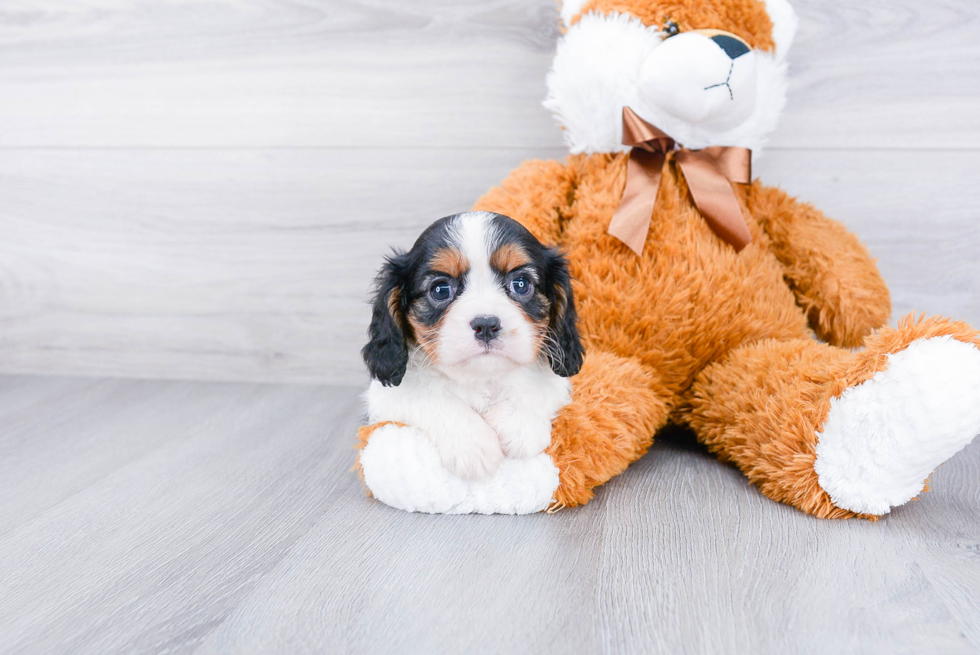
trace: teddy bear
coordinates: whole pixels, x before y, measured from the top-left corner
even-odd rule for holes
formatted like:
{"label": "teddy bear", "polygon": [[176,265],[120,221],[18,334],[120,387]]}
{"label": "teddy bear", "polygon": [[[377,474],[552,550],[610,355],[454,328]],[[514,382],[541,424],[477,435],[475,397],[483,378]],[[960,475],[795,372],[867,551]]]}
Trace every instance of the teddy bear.
{"label": "teddy bear", "polygon": [[820,518],[878,518],[922,493],[932,471],[980,433],[980,333],[963,322],[907,315],[889,328],[890,293],[867,250],[854,235],[817,209],[751,177],[751,156],[759,155],[785,104],[788,55],[797,19],[787,0],[565,0],[559,12],[565,29],[547,79],[546,106],[560,123],[570,154],[564,161],[526,161],[475,203],[474,209],[511,216],[544,243],[561,248],[568,258],[585,357],[581,371],[571,379],[571,401],[553,417],[551,445],[531,458],[505,460],[492,476],[466,481],[445,470],[425,436],[411,426],[388,421],[365,426],[359,431],[358,469],[371,495],[399,509],[430,512],[526,513],[582,505],[592,498],[596,487],[616,476],[646,452],[658,432],[669,425],[685,426],[721,461],[736,466],[765,496]]}

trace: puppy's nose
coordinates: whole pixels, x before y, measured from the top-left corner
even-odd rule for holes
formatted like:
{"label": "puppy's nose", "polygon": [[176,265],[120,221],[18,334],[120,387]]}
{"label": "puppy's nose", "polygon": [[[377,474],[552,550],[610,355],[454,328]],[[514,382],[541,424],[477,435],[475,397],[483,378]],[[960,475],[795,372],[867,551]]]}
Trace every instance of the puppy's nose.
{"label": "puppy's nose", "polygon": [[710,38],[714,42],[733,60],[749,52],[749,48],[745,43],[738,39],[728,35],[722,34],[716,34]]}
{"label": "puppy's nose", "polygon": [[501,323],[499,318],[495,316],[478,316],[471,321],[470,325],[474,331],[475,338],[485,342],[489,342],[497,337],[501,327]]}

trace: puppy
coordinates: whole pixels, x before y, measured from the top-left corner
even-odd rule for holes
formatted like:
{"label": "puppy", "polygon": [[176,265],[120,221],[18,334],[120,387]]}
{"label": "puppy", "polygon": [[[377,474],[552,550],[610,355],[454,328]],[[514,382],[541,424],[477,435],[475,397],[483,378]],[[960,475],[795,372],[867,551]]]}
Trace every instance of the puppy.
{"label": "puppy", "polygon": [[443,465],[461,478],[478,479],[494,474],[504,456],[521,459],[541,453],[551,442],[551,421],[570,400],[570,383],[566,378],[580,371],[584,355],[576,324],[576,315],[567,263],[559,251],[545,247],[518,222],[499,214],[472,212],[442,218],[424,231],[409,252],[397,252],[388,257],[378,276],[368,343],[361,352],[373,379],[366,396],[370,422],[394,421],[414,426],[429,437],[439,452]]}

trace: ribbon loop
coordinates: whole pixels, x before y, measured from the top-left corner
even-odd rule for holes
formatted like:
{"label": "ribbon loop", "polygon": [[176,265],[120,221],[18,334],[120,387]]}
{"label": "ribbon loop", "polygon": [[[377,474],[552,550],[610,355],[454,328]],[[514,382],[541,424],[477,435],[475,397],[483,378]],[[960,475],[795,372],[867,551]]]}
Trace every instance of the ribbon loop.
{"label": "ribbon loop", "polygon": [[[751,151],[747,148],[717,146],[698,150],[678,149],[675,157],[689,187],[695,206],[715,233],[739,251],[752,240],[737,199],[731,187],[731,182],[744,184],[751,182]],[[668,159],[668,154],[676,149],[676,142],[668,135],[639,117],[628,107],[623,108],[623,144],[632,147],[627,166],[627,179],[622,199],[609,225],[608,232],[628,246],[639,256],[642,252],[651,222],[664,167]]]}
{"label": "ribbon loop", "polygon": [[668,135],[656,127],[643,120],[628,107],[624,107],[622,120],[623,124],[623,131],[622,144],[634,147],[640,147],[649,152],[669,152],[675,148],[675,141]]}

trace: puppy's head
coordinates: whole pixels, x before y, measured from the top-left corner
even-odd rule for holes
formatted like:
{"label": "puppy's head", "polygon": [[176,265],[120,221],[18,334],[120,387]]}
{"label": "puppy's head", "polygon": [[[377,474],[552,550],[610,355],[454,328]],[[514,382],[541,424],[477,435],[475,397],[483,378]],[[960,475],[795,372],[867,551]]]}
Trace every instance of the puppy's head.
{"label": "puppy's head", "polygon": [[584,355],[577,330],[575,309],[567,263],[559,251],[545,247],[518,222],[499,214],[472,212],[442,218],[424,231],[409,252],[400,252],[388,257],[378,276],[368,342],[361,352],[372,376],[386,386],[399,385],[407,369],[411,350],[424,355],[424,361],[454,379],[492,376],[547,358],[554,372],[565,377],[578,373]]}

